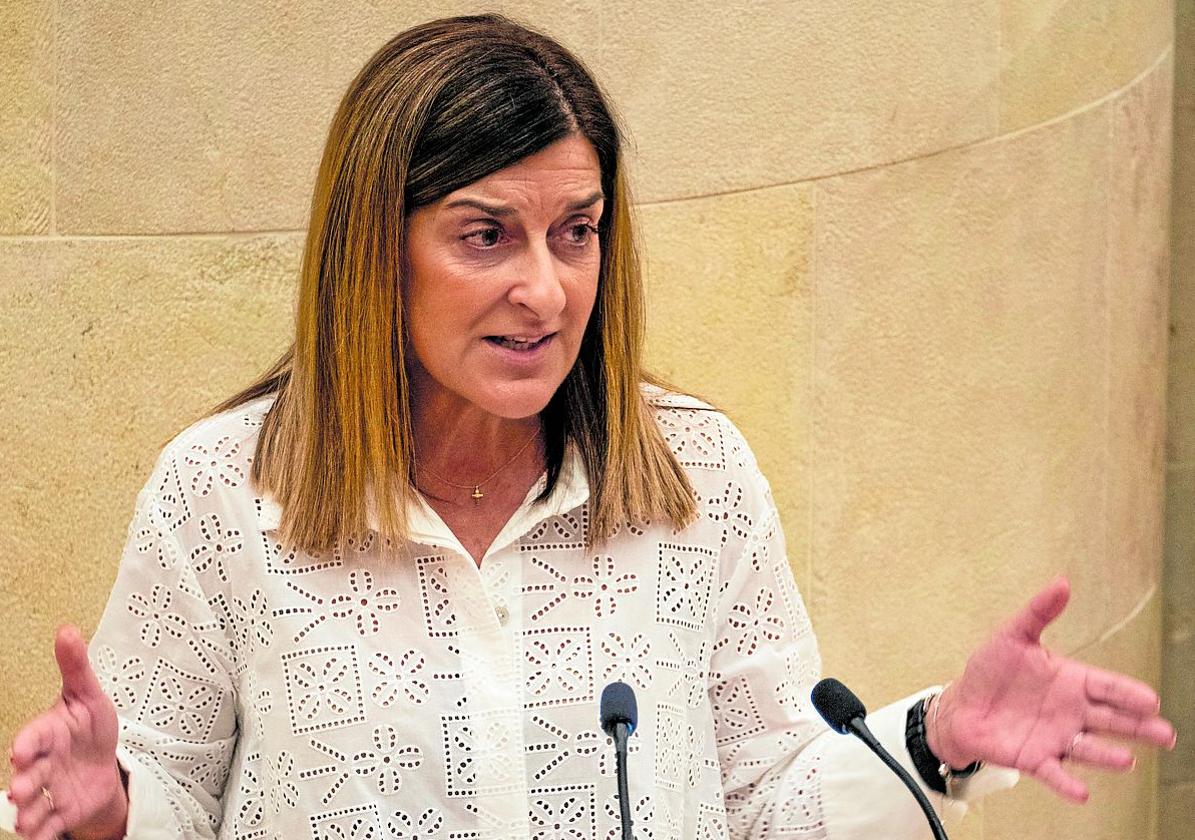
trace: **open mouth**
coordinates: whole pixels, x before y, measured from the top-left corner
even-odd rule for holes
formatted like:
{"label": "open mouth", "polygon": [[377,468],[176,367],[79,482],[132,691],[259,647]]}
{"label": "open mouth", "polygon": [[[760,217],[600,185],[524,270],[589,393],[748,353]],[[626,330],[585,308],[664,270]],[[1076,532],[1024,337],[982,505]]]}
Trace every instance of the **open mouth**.
{"label": "open mouth", "polygon": [[525,351],[534,349],[544,344],[556,334],[552,333],[537,338],[526,336],[488,336],[485,340],[498,346],[513,350]]}

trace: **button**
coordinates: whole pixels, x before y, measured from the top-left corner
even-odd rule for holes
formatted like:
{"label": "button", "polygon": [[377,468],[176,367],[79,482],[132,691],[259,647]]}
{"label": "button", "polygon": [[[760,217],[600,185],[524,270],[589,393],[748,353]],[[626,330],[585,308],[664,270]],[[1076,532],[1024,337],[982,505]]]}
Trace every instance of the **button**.
{"label": "button", "polygon": [[509,619],[509,610],[504,605],[500,604],[495,607],[495,614],[500,625],[505,626]]}

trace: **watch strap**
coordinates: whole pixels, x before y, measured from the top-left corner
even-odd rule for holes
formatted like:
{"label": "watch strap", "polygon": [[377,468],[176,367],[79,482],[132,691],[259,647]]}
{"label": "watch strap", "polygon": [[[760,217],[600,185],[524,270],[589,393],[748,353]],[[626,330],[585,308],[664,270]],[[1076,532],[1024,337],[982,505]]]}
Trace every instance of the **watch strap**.
{"label": "watch strap", "polygon": [[906,746],[915,768],[924,782],[930,789],[950,797],[954,796],[954,784],[972,775],[982,767],[982,762],[977,761],[960,770],[956,770],[938,759],[929,748],[926,732],[926,712],[930,698],[922,698],[909,709],[906,719]]}
{"label": "watch strap", "polygon": [[939,772],[940,763],[929,749],[925,729],[925,715],[926,699],[922,698],[911,706],[906,717],[906,746],[914,766],[922,780],[930,789],[944,795],[947,791],[945,780]]}

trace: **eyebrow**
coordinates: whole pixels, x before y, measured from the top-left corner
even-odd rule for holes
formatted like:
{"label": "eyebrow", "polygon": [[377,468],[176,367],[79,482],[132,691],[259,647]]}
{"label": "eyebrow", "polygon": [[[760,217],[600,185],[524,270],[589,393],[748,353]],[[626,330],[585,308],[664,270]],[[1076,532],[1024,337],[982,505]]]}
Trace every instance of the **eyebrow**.
{"label": "eyebrow", "polygon": [[[517,212],[513,207],[488,203],[476,199],[460,198],[452,201],[445,205],[446,209],[464,206],[475,208],[497,217],[505,217],[513,215]],[[588,208],[603,198],[602,191],[597,191],[586,197],[573,202],[566,206],[566,211],[573,211]]]}

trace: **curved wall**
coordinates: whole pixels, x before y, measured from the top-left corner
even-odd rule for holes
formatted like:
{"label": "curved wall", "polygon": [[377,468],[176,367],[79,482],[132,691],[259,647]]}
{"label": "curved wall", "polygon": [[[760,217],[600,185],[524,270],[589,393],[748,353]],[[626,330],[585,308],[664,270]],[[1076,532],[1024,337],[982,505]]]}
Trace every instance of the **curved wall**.
{"label": "curved wall", "polygon": [[1161,840],[1187,840],[1195,831],[1195,738],[1190,734],[1195,732],[1195,0],[1179,0],[1176,26],[1172,211],[1172,277],[1171,282],[1166,495],[1166,536],[1163,581],[1165,601],[1163,673],[1163,711],[1175,721],[1180,734],[1178,748],[1162,757],[1160,771]]}
{"label": "curved wall", "polygon": [[[792,563],[819,630],[827,669],[855,685],[871,706],[958,671],[968,650],[1053,573],[1066,570],[1075,586],[1072,607],[1047,639],[1058,648],[1158,683],[1162,490],[1174,4],[1166,0],[905,0],[880,6],[843,0],[798,4],[770,0],[739,9],[706,0],[675,9],[625,0],[572,0],[567,6],[527,0],[490,5],[560,37],[594,67],[625,119],[636,148],[632,163],[650,284],[651,356],[657,370],[725,407],[752,439],[782,507]],[[60,619],[93,626],[112,578],[135,495],[166,438],[269,361],[286,342],[309,193],[330,116],[352,74],[392,33],[428,17],[477,11],[476,5],[433,1],[413,11],[376,3],[311,2],[213,11],[203,2],[80,4],[36,0],[0,9],[8,43],[0,131],[0,341],[0,456],[9,481],[0,493],[6,632],[0,642],[0,735],[4,740],[55,692],[50,635]],[[1094,777],[1093,803],[1080,810],[1053,801],[1031,782],[988,800],[955,836],[971,838],[1081,838],[1139,837],[1155,821],[1155,759],[1145,753],[1133,777]]]}

